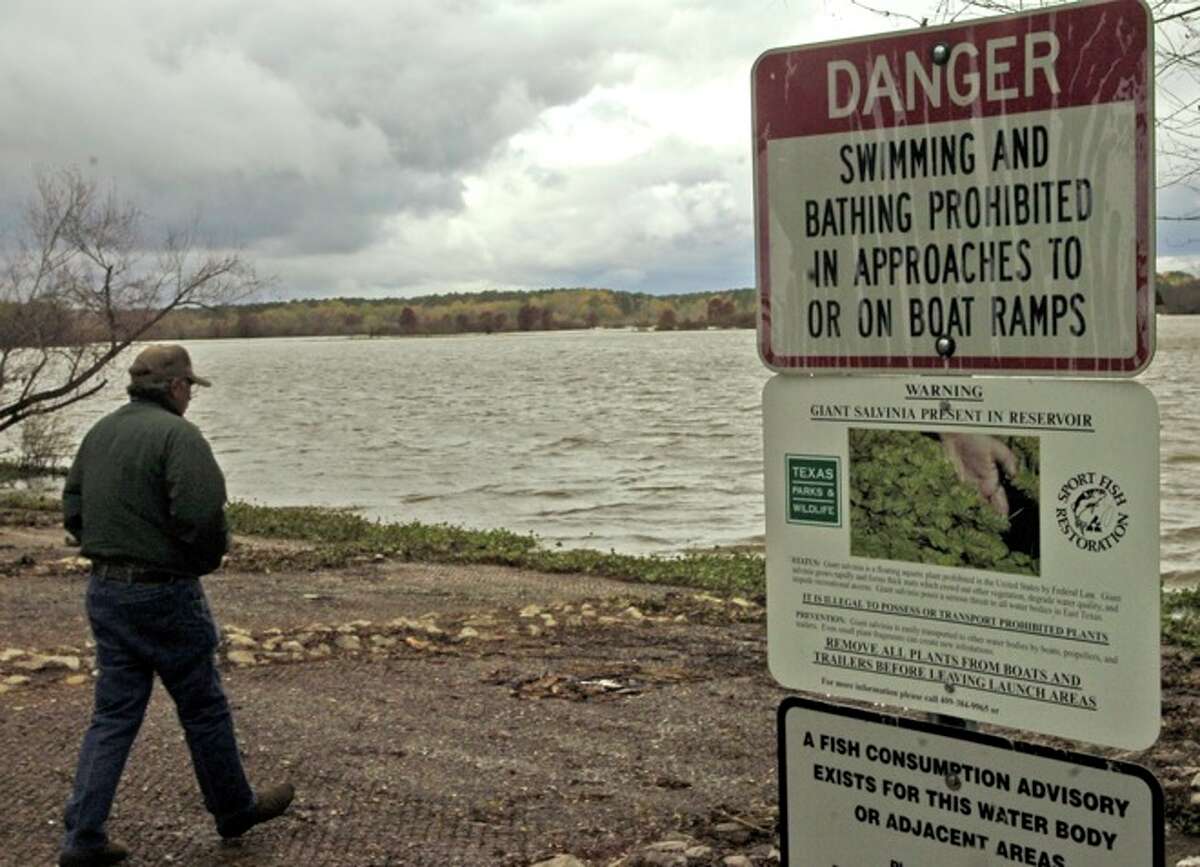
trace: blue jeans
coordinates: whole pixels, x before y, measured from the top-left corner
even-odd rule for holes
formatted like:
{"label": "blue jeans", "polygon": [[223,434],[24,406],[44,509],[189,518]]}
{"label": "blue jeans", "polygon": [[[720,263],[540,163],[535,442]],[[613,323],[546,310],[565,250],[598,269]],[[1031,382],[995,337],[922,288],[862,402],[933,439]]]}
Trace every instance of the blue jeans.
{"label": "blue jeans", "polygon": [[165,584],[127,583],[92,576],[87,590],[87,610],[96,645],[98,670],[93,717],[82,743],[73,791],[66,805],[64,850],[99,848],[108,842],[104,828],[129,751],[140,728],[157,673],[174,701],[206,807],[219,827],[254,810],[254,795],[242,768],[230,711],[215,664],[218,632],[199,580],[186,580]]}

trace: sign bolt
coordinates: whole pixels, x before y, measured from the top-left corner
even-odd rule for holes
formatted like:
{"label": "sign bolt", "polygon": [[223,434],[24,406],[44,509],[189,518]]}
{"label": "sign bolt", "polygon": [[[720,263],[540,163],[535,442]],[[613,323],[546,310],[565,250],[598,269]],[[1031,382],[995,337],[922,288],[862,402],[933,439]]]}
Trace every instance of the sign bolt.
{"label": "sign bolt", "polygon": [[950,47],[947,43],[941,42],[933,46],[932,53],[932,59],[935,64],[940,65],[945,65],[948,61],[950,57],[951,51]]}
{"label": "sign bolt", "polygon": [[956,341],[950,337],[939,337],[935,344],[935,348],[938,355],[944,358],[950,358],[956,352]]}

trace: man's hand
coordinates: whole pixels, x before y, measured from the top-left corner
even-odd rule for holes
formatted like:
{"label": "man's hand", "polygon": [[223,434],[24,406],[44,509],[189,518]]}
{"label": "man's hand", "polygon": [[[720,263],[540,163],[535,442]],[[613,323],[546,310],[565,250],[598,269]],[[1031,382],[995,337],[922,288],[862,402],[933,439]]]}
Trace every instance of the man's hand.
{"label": "man's hand", "polygon": [[1017,459],[1010,449],[994,437],[985,435],[942,433],[941,437],[943,450],[954,468],[959,479],[975,486],[994,511],[1004,517],[1008,516],[1009,506],[999,471],[1002,467],[1006,478],[1011,478],[1018,472]]}

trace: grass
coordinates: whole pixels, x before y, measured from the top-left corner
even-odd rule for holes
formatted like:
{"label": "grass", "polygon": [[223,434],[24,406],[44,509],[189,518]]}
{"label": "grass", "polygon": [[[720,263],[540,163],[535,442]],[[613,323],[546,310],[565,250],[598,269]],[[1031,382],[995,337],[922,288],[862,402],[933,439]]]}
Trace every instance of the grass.
{"label": "grass", "polygon": [[712,591],[757,596],[764,596],[765,578],[763,557],[739,552],[690,553],[677,556],[635,556],[584,549],[551,549],[542,545],[535,536],[518,534],[505,530],[470,530],[443,524],[372,522],[348,510],[308,507],[267,507],[238,502],[228,508],[229,521],[235,533],[307,541],[320,545],[324,566],[344,565],[360,557],[380,555],[412,561],[504,565],[551,573],[583,573],[645,583],[670,583]]}
{"label": "grass", "polygon": [[1200,650],[1200,587],[1173,591],[1164,591],[1162,601],[1162,642],[1194,650]]}
{"label": "grass", "polygon": [[[61,503],[58,498],[39,493],[16,490],[1,490],[0,495],[0,509],[33,512],[53,512],[57,513],[61,511]],[[0,482],[4,478],[0,476]]]}
{"label": "grass", "polygon": [[44,479],[48,477],[66,477],[68,469],[64,467],[33,467],[23,462],[4,459],[0,459],[0,485],[12,483],[18,481],[37,479]]}
{"label": "grass", "polygon": [[[373,522],[350,510],[314,507],[270,507],[235,501],[228,508],[229,523],[236,534],[311,542],[315,551],[305,559],[309,567],[338,568],[375,555],[418,562],[489,564],[523,568],[550,573],[585,573],[634,582],[679,585],[719,593],[744,595],[761,601],[765,596],[765,563],[761,554],[736,551],[695,552],[676,556],[637,556],[583,549],[553,549],[543,546],[535,536],[518,534],[505,530],[472,530],[441,524]],[[1167,643],[1200,651],[1200,588],[1162,592],[1162,641]],[[61,505],[56,497],[21,491],[0,491],[0,510],[57,512]]]}
{"label": "grass", "polygon": [[[229,517],[235,533],[308,541],[320,545],[326,566],[344,565],[357,557],[379,555],[423,562],[480,563],[512,566],[552,573],[584,573],[643,583],[667,583],[724,593],[736,593],[760,599],[765,598],[765,562],[760,554],[740,552],[691,553],[674,557],[625,555],[584,549],[565,550],[544,548],[535,537],[502,530],[479,531],[444,525],[374,523],[348,510],[308,507],[265,507],[238,502],[229,507]],[[1162,634],[1164,643],[1200,649],[1200,589],[1163,592]]]}

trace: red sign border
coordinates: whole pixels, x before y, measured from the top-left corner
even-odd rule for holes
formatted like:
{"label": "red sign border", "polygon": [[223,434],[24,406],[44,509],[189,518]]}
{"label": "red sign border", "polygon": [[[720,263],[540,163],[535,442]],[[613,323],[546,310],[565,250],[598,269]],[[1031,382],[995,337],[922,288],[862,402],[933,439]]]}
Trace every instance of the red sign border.
{"label": "red sign border", "polygon": [[[1150,261],[1154,254],[1154,201],[1151,193],[1154,156],[1152,55],[1153,51],[1153,16],[1144,0],[1096,0],[939,26],[768,50],[758,57],[751,72],[756,258],[759,300],[758,347],[761,360],[768,368],[780,373],[848,372],[925,373],[980,372],[994,374],[1092,374],[1132,377],[1145,368],[1153,357],[1155,324]],[[788,136],[773,135],[759,112],[759,77],[768,61],[801,53],[825,52],[833,48],[929,37],[929,50],[937,40],[958,35],[960,41],[980,42],[987,36],[978,32],[997,24],[1009,25],[1016,20],[1041,19],[1050,27],[1057,16],[1082,14],[1091,17],[1102,12],[1102,7],[1136,7],[1144,18],[1144,50],[1138,67],[1140,85],[1132,100],[1135,110],[1135,173],[1137,236],[1135,240],[1136,304],[1136,349],[1131,357],[972,356],[850,355],[780,355],[771,346],[771,297],[767,193],[768,187],[766,151],[769,140]],[[1098,99],[1083,104],[1098,104]]]}

